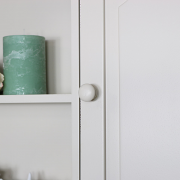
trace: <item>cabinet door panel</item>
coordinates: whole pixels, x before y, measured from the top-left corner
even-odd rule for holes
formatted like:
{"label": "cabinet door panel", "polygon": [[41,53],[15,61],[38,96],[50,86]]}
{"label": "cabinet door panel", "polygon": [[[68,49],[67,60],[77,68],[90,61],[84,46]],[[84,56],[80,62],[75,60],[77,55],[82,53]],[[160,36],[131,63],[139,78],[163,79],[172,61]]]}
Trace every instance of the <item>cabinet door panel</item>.
{"label": "cabinet door panel", "polygon": [[[180,127],[179,118],[180,99],[179,95],[180,87],[179,81],[180,75],[179,71],[180,61],[179,63],[180,55],[179,47],[180,37],[179,33],[180,29],[179,18],[180,14],[179,10],[180,4],[177,0],[168,1],[134,0],[130,0],[125,3],[118,9],[117,1],[107,0],[110,4],[113,3],[117,5],[110,9],[111,14],[119,11],[119,16],[117,12],[119,20],[119,38],[119,51],[120,55],[119,59],[120,65],[120,150],[121,159],[120,157],[121,180],[125,180],[159,180],[180,179],[180,175],[179,171],[180,165],[179,161],[180,157],[180,146],[179,141],[180,135],[179,131]],[[117,28],[117,24],[112,22],[111,25]]]}
{"label": "cabinet door panel", "polygon": [[81,101],[81,179],[86,180],[104,180],[105,170],[105,153],[104,132],[105,128],[104,113],[104,7],[103,0],[95,0],[91,1],[81,0],[81,6],[80,13],[81,11],[80,24],[80,78],[80,85],[88,83],[94,85],[98,91],[98,97],[94,101],[90,102],[85,102]]}

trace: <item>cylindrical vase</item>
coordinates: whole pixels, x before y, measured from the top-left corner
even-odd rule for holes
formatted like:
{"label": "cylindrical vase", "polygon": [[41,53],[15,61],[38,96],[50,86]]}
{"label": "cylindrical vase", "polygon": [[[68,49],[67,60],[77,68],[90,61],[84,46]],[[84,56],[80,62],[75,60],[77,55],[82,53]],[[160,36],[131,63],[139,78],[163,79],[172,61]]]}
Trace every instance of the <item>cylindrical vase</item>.
{"label": "cylindrical vase", "polygon": [[46,94],[46,68],[45,45],[45,38],[41,36],[31,35],[14,35],[8,36],[3,37],[3,64],[4,82],[3,95],[13,95],[34,94]]}

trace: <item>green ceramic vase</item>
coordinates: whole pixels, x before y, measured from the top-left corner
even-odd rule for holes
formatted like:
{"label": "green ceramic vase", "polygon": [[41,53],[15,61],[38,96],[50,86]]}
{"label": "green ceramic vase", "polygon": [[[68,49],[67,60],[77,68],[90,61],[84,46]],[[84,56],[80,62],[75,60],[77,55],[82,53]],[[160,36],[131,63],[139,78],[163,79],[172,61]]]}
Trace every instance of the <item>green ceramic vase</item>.
{"label": "green ceramic vase", "polygon": [[8,36],[3,37],[3,71],[5,79],[4,82],[3,95],[13,95],[36,94],[46,94],[46,68],[45,45],[45,38],[41,36],[29,35],[14,35]]}

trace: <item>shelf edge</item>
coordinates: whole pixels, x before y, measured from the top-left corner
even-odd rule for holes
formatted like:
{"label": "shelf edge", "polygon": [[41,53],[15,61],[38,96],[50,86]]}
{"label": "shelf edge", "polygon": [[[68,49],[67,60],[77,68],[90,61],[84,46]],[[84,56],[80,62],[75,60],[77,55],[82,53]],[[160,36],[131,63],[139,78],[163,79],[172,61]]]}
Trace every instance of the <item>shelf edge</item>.
{"label": "shelf edge", "polygon": [[4,104],[21,103],[27,103],[25,104],[32,103],[71,103],[72,101],[72,95],[70,94],[45,94],[41,95],[0,95],[0,104]]}

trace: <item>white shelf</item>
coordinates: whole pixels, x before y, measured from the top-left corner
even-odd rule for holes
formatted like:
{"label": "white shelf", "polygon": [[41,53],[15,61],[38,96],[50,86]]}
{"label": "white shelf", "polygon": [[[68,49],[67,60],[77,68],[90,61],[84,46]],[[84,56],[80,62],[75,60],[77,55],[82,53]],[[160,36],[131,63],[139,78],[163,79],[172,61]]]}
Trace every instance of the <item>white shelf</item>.
{"label": "white shelf", "polygon": [[72,98],[71,94],[44,94],[46,95],[42,94],[44,95],[0,95],[0,104],[9,103],[70,103],[72,102]]}

